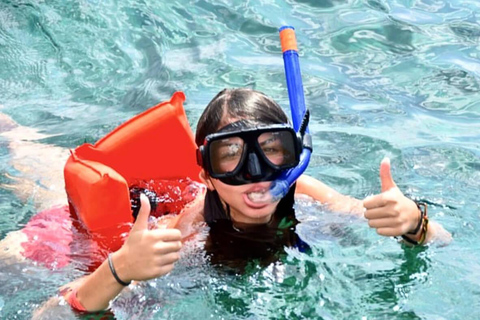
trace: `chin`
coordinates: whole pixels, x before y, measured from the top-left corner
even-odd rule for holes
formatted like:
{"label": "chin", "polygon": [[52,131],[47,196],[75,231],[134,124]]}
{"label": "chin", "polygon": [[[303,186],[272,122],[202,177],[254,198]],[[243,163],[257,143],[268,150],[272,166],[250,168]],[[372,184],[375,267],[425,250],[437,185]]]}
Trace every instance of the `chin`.
{"label": "chin", "polygon": [[231,218],[238,222],[242,222],[254,224],[260,224],[269,222],[274,213],[275,209],[274,203],[265,207],[260,209],[256,209],[248,208],[242,211],[242,214],[237,214]]}

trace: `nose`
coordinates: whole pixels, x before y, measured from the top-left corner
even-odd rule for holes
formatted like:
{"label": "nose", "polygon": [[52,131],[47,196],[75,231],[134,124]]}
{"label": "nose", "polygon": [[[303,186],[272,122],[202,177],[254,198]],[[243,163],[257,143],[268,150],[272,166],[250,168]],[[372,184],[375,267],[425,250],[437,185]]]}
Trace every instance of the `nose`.
{"label": "nose", "polygon": [[262,170],[260,162],[257,155],[253,152],[250,152],[248,156],[248,171],[247,178],[250,179],[260,178],[262,175]]}

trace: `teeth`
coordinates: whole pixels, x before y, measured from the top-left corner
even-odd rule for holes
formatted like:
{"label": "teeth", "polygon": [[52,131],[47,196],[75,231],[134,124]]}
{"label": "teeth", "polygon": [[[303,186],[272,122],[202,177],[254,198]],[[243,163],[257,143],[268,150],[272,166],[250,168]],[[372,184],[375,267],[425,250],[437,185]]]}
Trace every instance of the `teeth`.
{"label": "teeth", "polygon": [[256,191],[248,193],[247,195],[250,200],[254,202],[260,202],[267,201],[268,199],[268,193],[264,192],[266,191],[264,190],[260,191]]}

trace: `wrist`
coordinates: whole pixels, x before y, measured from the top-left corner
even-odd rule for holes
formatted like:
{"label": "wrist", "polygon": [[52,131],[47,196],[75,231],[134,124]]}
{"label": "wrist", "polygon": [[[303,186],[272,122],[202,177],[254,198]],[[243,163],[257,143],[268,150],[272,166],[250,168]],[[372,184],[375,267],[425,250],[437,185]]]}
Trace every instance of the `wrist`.
{"label": "wrist", "polygon": [[415,236],[419,235],[420,232],[424,221],[423,220],[424,217],[427,213],[427,206],[425,203],[414,201],[412,200],[415,206],[417,214],[417,218],[413,227],[405,234]]}
{"label": "wrist", "polygon": [[132,280],[129,275],[128,268],[121,250],[109,254],[108,258],[108,262],[110,270],[113,276],[118,283],[124,286],[129,285]]}
{"label": "wrist", "polygon": [[417,242],[421,239],[423,231],[423,218],[420,223],[420,228],[417,233],[410,232],[406,233],[403,235],[402,236],[404,239],[407,238],[415,242]]}
{"label": "wrist", "polygon": [[415,202],[416,205],[419,211],[419,219],[415,229],[401,236],[405,241],[414,245],[422,245],[427,241],[428,227],[429,220],[428,219],[427,204],[419,202]]}

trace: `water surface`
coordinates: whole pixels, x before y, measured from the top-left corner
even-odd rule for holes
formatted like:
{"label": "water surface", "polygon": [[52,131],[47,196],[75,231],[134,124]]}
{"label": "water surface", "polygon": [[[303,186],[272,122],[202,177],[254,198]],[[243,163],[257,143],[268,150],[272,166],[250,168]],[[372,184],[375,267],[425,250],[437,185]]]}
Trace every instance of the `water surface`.
{"label": "water surface", "polygon": [[[3,0],[0,4],[0,109],[19,123],[51,136],[38,142],[72,149],[83,142],[94,142],[124,121],[180,90],[187,94],[186,111],[193,127],[207,102],[224,87],[248,86],[274,97],[288,112],[288,101],[277,29],[285,23],[296,27],[306,99],[312,114],[310,129],[314,137],[314,151],[308,173],[342,192],[360,198],[380,191],[378,168],[383,156],[391,157],[394,178],[404,193],[432,201],[428,215],[453,233],[454,241],[448,247],[404,248],[393,239],[378,236],[362,219],[351,219],[324,211],[321,207],[301,204],[299,210],[302,222],[297,231],[313,249],[307,254],[289,248],[284,258],[265,268],[258,268],[241,275],[225,274],[208,265],[201,253],[194,249],[171,276],[149,282],[118,299],[114,308],[119,319],[141,319],[140,312],[155,319],[209,318],[214,319],[474,319],[480,317],[479,219],[480,159],[480,62],[478,48],[480,36],[480,3],[475,0],[305,0],[195,1]],[[81,274],[73,267],[52,272],[29,264],[0,264],[0,319],[28,319],[35,308],[56,291],[58,285]],[[0,188],[0,237],[23,226],[36,211],[34,201],[19,199],[8,187]],[[5,142],[0,145],[1,183],[9,184],[26,174],[14,168]],[[63,318],[61,309],[56,317]]]}

